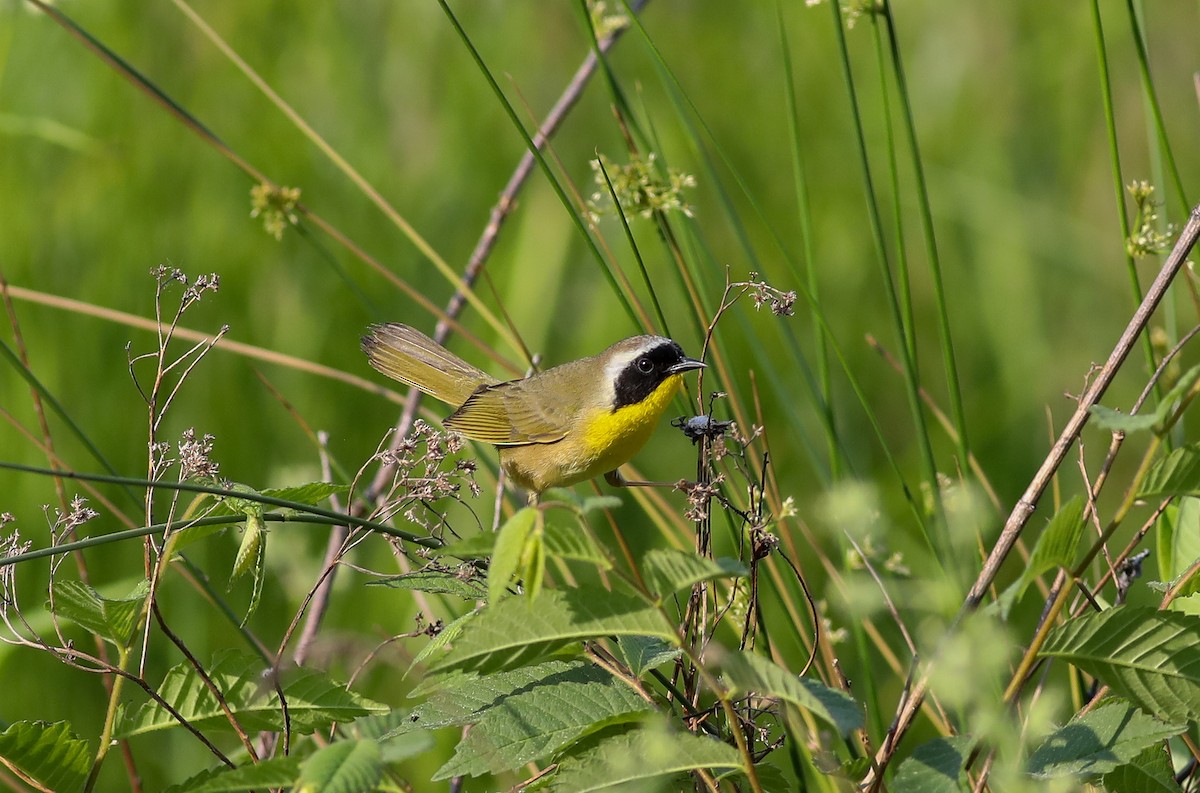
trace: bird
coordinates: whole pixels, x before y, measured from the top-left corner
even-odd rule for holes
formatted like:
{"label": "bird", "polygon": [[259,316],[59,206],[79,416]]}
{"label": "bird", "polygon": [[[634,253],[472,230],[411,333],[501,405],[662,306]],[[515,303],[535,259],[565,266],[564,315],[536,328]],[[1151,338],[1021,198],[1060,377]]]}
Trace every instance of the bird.
{"label": "bird", "polygon": [[501,381],[465,361],[413,327],[396,322],[371,325],[361,341],[362,349],[374,369],[455,408],[442,425],[465,438],[497,446],[500,465],[511,482],[529,493],[532,504],[549,488],[565,487],[603,475],[612,486],[645,484],[626,481],[618,472],[647,442],[669,404],[680,388],[684,372],[705,368],[705,362],[686,356],[678,343],[662,336],[638,335],[616,342],[599,354],[574,360],[519,379]]}

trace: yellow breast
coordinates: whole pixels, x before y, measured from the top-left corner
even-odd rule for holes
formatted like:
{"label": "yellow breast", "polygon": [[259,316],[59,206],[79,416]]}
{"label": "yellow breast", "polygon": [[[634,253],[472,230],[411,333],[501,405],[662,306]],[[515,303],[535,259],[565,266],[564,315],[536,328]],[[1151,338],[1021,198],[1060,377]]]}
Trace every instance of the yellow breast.
{"label": "yellow breast", "polygon": [[678,390],[682,379],[681,374],[667,377],[644,401],[615,410],[597,409],[581,419],[566,438],[554,443],[499,447],[500,461],[512,481],[521,487],[537,493],[551,487],[562,487],[598,477],[616,469],[630,460],[644,445],[653,433],[662,415]]}
{"label": "yellow breast", "polygon": [[600,474],[613,470],[631,459],[641,448],[653,433],[664,412],[679,389],[682,378],[679,374],[667,378],[645,399],[635,404],[624,406],[615,411],[607,410],[598,410],[584,422],[583,445],[596,460],[594,466]]}

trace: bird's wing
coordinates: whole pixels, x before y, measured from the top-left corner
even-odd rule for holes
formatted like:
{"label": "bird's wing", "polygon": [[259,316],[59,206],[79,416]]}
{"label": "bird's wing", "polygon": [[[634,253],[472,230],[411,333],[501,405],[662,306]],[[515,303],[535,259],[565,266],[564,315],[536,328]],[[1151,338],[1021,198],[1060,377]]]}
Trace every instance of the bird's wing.
{"label": "bird's wing", "polygon": [[519,380],[481,387],[452,415],[444,421],[445,427],[470,439],[498,445],[520,445],[553,443],[565,438],[576,408],[557,399],[548,399],[538,393],[542,389],[530,389],[528,380]]}

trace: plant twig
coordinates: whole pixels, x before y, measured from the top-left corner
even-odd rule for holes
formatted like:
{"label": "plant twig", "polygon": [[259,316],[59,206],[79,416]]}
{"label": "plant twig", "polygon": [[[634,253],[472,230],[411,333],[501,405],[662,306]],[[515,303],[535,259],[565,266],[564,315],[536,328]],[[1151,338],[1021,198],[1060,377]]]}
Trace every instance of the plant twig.
{"label": "plant twig", "polygon": [[[1039,500],[1086,424],[1092,406],[1097,404],[1113,380],[1200,236],[1200,205],[1192,210],[1175,245],[1106,361],[1079,400],[1077,407],[1024,493],[1015,505],[968,595],[955,622],[959,624],[964,617],[976,610],[1033,513]],[[882,772],[895,753],[903,736],[910,727],[928,688],[930,670],[927,668],[898,712],[892,728],[876,755],[877,772],[874,768],[864,777],[864,789],[874,789],[882,780]]]}

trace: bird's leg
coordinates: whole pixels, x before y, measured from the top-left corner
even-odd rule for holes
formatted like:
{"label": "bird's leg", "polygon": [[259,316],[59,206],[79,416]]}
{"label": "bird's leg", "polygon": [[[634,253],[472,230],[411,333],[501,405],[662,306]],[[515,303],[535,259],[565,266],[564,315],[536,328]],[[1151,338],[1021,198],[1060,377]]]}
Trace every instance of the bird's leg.
{"label": "bird's leg", "polygon": [[604,478],[607,483],[616,488],[637,487],[660,487],[676,489],[682,489],[687,487],[690,483],[682,479],[675,482],[633,481],[624,478],[619,471],[615,469],[604,474]]}

